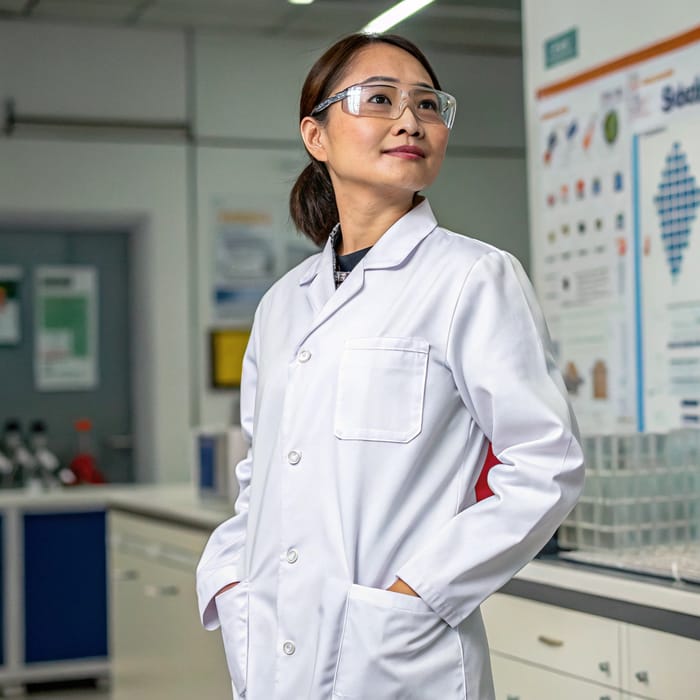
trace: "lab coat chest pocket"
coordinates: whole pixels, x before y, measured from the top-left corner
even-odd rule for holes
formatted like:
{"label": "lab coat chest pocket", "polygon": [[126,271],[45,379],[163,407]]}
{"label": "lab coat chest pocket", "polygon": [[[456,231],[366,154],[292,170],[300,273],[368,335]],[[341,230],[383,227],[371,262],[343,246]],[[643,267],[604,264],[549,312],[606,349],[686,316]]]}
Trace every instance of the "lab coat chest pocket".
{"label": "lab coat chest pocket", "polygon": [[247,674],[248,640],[248,582],[243,580],[239,584],[216,597],[216,604],[222,631],[222,635],[227,662],[233,685],[239,696],[245,697]]}
{"label": "lab coat chest pocket", "polygon": [[343,439],[372,440],[394,442],[408,442],[417,436],[422,429],[423,409],[430,343],[419,337],[392,338],[386,337],[371,338],[355,338],[347,340],[341,358],[338,379],[334,432],[337,437]]}
{"label": "lab coat chest pocket", "polygon": [[464,700],[467,696],[460,635],[435,613],[422,599],[381,589],[370,588],[353,584],[348,595],[344,628],[340,647],[333,692],[333,697],[363,700],[370,698],[399,698],[403,700]]}

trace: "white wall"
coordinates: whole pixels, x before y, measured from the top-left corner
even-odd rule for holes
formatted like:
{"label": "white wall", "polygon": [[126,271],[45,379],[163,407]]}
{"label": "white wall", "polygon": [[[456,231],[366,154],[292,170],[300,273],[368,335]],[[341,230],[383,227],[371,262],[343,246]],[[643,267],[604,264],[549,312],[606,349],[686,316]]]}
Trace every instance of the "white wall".
{"label": "white wall", "polygon": [[[102,217],[133,223],[143,243],[134,262],[141,275],[138,360],[138,392],[136,411],[143,445],[141,477],[176,481],[188,476],[189,426],[230,422],[236,397],[208,389],[207,330],[212,326],[211,277],[212,198],[221,194],[252,201],[268,200],[287,236],[292,235],[286,212],[288,191],[306,159],[297,136],[298,95],[307,70],[325,47],[307,41],[206,32],[194,33],[191,54],[185,32],[11,22],[0,22],[0,99],[15,98],[18,113],[153,120],[192,120],[195,144],[143,144],[129,137],[113,143],[105,136],[77,139],[58,134],[39,137],[27,133],[0,138],[0,216],[45,214],[94,221]],[[521,63],[519,57],[473,56],[427,49],[445,88],[458,96],[458,116],[443,173],[428,194],[443,225],[510,249],[528,264],[528,248],[524,176]]]}
{"label": "white wall", "polygon": [[[138,341],[134,347],[134,420],[137,436],[137,472],[141,480],[182,480],[187,477],[191,402],[190,361],[188,232],[186,146],[71,140],[61,135],[28,138],[19,131],[13,137],[0,139],[0,218],[27,220],[50,227],[63,220],[79,227],[122,226],[131,228],[138,239],[134,266],[144,272],[137,281],[134,309]],[[184,41],[179,33],[137,32],[11,23],[0,23],[0,97],[17,99],[17,113],[144,119],[183,119],[185,114]]]}

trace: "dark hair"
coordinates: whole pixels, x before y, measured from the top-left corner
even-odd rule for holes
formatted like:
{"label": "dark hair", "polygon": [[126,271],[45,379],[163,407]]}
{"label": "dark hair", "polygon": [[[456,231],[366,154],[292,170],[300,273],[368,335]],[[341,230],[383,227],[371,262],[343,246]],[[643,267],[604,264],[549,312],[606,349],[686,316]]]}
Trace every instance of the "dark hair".
{"label": "dark hair", "polygon": [[[423,52],[410,41],[398,35],[388,34],[379,35],[356,33],[348,36],[338,41],[325,52],[310,69],[302,88],[299,118],[300,122],[311,113],[315,106],[328,96],[331,90],[343,76],[353,58],[364,48],[377,44],[388,44],[404,50],[416,58],[427,71],[436,89],[441,89],[438,78]],[[290,215],[296,227],[319,246],[324,244],[339,218],[332,184],[326,165],[310,156],[312,161],[302,172],[293,187],[290,196]],[[322,112],[315,117],[319,122],[325,121],[328,112]]]}

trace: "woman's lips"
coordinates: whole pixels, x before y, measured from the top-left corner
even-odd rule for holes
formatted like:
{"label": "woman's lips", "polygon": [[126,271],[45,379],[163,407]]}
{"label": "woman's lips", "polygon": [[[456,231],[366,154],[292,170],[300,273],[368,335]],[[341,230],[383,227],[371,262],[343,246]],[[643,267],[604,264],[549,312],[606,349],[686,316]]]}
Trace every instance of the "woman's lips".
{"label": "woman's lips", "polygon": [[421,158],[425,158],[425,154],[423,150],[416,146],[402,146],[384,151],[384,154],[411,160],[416,160]]}

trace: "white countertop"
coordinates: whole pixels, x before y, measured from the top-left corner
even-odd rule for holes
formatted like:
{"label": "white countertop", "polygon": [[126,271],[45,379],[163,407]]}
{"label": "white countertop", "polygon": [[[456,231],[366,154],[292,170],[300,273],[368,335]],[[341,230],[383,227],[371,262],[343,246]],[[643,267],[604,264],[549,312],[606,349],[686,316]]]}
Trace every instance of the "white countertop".
{"label": "white countertop", "polygon": [[200,497],[193,484],[187,483],[157,485],[153,484],[136,485],[84,485],[45,492],[36,492],[19,489],[0,491],[0,509],[17,508],[27,511],[42,511],[63,510],[68,508],[113,507],[141,513],[145,516],[180,521],[191,526],[210,530],[233,514],[233,505],[221,500]]}
{"label": "white countertop", "polygon": [[[233,505],[224,501],[200,497],[192,483],[157,485],[108,485],[75,487],[53,492],[36,494],[16,491],[0,492],[0,508],[19,507],[24,510],[39,511],[79,507],[102,506],[209,531],[233,514]],[[563,561],[534,560],[516,574],[516,580],[556,587],[565,590],[607,598],[700,617],[700,586],[672,582],[620,572],[614,572]]]}

